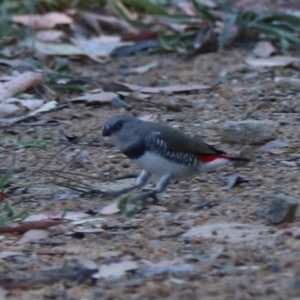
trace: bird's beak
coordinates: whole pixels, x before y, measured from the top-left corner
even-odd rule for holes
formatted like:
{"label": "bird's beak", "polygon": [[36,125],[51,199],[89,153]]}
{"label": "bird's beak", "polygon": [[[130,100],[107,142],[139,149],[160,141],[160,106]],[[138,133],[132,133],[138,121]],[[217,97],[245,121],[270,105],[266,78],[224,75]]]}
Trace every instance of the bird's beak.
{"label": "bird's beak", "polygon": [[102,133],[103,136],[110,136],[112,132],[111,127],[108,125],[104,125]]}

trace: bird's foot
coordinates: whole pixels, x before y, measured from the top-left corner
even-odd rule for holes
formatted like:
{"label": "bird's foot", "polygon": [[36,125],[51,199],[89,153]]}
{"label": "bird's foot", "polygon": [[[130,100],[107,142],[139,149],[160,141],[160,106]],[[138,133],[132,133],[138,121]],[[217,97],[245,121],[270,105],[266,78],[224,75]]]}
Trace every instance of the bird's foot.
{"label": "bird's foot", "polygon": [[148,191],[145,191],[122,196],[120,197],[118,205],[123,214],[124,214],[129,217],[133,216],[142,210],[146,207],[148,203],[147,199],[151,198],[153,199],[152,204],[157,204],[158,200],[156,196],[156,192],[152,190]]}
{"label": "bird's foot", "polygon": [[131,187],[125,188],[120,190],[112,191],[105,192],[106,194],[107,195],[115,197],[118,197],[124,194],[126,194],[138,188],[137,186],[133,186]]}
{"label": "bird's foot", "polygon": [[157,196],[158,193],[155,190],[151,189],[143,189],[143,192],[147,198],[151,198],[152,200],[151,204],[155,205],[159,203],[159,198]]}

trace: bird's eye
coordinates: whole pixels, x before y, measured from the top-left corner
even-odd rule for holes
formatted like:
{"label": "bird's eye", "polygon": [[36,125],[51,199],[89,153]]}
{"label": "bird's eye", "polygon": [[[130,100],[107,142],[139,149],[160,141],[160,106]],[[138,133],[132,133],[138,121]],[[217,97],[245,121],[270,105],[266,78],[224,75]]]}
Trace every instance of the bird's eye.
{"label": "bird's eye", "polygon": [[116,128],[119,129],[123,126],[123,122],[122,121],[118,121],[116,124]]}

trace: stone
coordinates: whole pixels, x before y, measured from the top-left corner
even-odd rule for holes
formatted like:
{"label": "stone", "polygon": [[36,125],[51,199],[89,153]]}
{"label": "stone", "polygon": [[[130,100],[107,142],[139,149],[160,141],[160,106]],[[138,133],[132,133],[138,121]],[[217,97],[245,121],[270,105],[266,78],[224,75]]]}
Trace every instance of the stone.
{"label": "stone", "polygon": [[276,122],[268,120],[243,120],[241,121],[228,121],[224,124],[221,136],[224,142],[234,143],[246,145],[253,144],[261,144],[274,139],[277,137],[278,128],[278,124]]}
{"label": "stone", "polygon": [[296,211],[298,206],[298,202],[295,198],[282,194],[278,195],[276,195],[272,197],[273,199],[269,207],[269,209],[267,213],[267,220],[272,224],[279,224],[285,222],[292,222],[294,219]]}

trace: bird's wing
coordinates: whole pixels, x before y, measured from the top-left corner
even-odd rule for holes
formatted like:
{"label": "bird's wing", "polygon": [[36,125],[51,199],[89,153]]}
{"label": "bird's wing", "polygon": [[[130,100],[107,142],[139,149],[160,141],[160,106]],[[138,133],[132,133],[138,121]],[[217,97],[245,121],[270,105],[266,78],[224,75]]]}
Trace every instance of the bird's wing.
{"label": "bird's wing", "polygon": [[155,137],[164,141],[168,140],[167,147],[168,150],[174,152],[182,152],[196,154],[225,154],[225,152],[219,150],[214,148],[214,147],[207,144],[198,136],[193,138],[186,135],[178,129],[164,125],[156,123],[152,123],[152,129],[160,134]]}

